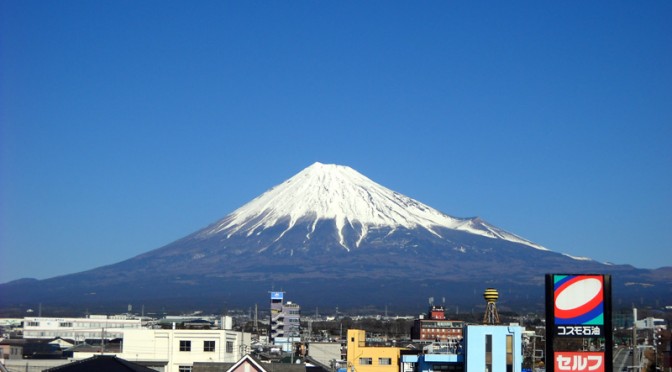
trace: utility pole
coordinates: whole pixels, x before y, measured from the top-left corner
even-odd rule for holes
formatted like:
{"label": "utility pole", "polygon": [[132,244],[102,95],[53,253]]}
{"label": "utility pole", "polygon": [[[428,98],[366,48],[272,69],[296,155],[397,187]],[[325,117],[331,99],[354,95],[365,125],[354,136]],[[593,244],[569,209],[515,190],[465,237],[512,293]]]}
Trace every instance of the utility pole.
{"label": "utility pole", "polygon": [[258,304],[255,303],[254,323],[254,332],[257,333],[258,333]]}
{"label": "utility pole", "polygon": [[102,328],[101,337],[101,354],[104,354],[105,352],[105,328]]}
{"label": "utility pole", "polygon": [[533,342],[532,347],[532,351],[531,362],[532,360],[531,370],[534,370],[535,368],[536,363],[535,363],[536,345],[536,330],[534,336],[532,336]]}
{"label": "utility pole", "polygon": [[633,307],[633,319],[632,346],[632,360],[633,370],[639,368],[638,354],[637,343],[637,329],[636,325],[637,319],[637,308]]}

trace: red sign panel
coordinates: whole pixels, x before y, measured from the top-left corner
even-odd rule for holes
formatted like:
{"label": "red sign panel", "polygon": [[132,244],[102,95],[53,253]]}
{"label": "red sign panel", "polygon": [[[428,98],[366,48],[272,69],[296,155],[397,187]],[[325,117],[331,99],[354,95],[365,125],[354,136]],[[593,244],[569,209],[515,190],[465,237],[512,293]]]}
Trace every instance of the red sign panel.
{"label": "red sign panel", "polygon": [[605,372],[605,356],[603,352],[576,352],[565,351],[561,352],[555,352],[554,357],[554,363],[555,371],[587,372]]}

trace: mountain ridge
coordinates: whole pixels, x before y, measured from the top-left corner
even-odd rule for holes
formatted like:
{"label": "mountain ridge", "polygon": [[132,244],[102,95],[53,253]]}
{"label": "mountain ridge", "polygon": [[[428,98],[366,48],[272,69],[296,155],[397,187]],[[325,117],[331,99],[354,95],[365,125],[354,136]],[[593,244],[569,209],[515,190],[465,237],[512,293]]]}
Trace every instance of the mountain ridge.
{"label": "mountain ridge", "polygon": [[245,306],[262,298],[269,289],[279,285],[295,293],[294,299],[306,305],[324,306],[324,300],[350,306],[383,304],[401,297],[405,306],[424,302],[426,297],[442,295],[461,305],[474,306],[483,302],[480,294],[485,286],[501,287],[504,304],[530,309],[543,308],[543,281],[545,273],[604,273],[614,275],[614,289],[620,301],[663,300],[672,294],[672,270],[638,269],[628,265],[610,265],[553,251],[490,224],[480,218],[455,218],[378,184],[348,167],[315,163],[217,221],[180,239],[123,261],[81,272],[38,281],[18,281],[0,284],[0,312],[41,303],[59,304],[63,306],[111,307],[136,301],[163,306],[210,306],[222,302]]}
{"label": "mountain ridge", "polygon": [[[280,219],[289,217],[288,229],[291,229],[298,219],[313,215],[312,230],[319,219],[335,219],[339,233],[347,225],[358,224],[360,237],[356,245],[365,237],[370,227],[386,226],[412,228],[420,226],[435,234],[433,227],[440,226],[486,236],[519,242],[541,250],[548,249],[490,224],[478,217],[470,218],[458,218],[450,216],[416,200],[391,190],[378,184],[347,166],[316,162],[289,179],[263,193],[214,224],[200,231],[204,235],[216,234],[228,228],[227,238],[241,230],[245,231],[249,237],[258,229],[263,229],[276,225]],[[339,234],[339,242],[347,250],[353,248],[344,245],[343,237]]]}

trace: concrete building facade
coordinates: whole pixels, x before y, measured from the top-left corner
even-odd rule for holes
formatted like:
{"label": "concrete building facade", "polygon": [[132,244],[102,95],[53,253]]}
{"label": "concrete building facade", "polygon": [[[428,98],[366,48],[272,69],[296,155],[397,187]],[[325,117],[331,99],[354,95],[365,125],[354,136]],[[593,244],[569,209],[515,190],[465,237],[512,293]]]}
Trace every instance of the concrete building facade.
{"label": "concrete building facade", "polygon": [[400,370],[399,367],[401,351],[405,348],[395,347],[386,347],[368,346],[366,343],[366,334],[364,330],[350,329],[347,333],[347,366],[348,372],[395,372]]}
{"label": "concrete building facade", "polygon": [[[250,350],[251,334],[229,330],[151,329],[132,329],[124,331],[122,351],[116,354],[120,358],[165,372],[191,372],[194,362],[213,363],[234,363],[239,360]],[[87,353],[75,353],[74,360],[80,360],[94,356]]]}
{"label": "concrete building facade", "polygon": [[23,321],[23,337],[27,339],[53,339],[59,337],[66,339],[70,339],[79,342],[88,339],[104,339],[108,340],[123,337],[124,330],[133,329],[139,329],[142,327],[140,319],[128,319],[121,317],[110,317],[103,315],[92,315],[86,318],[59,318],[37,317],[26,317]]}
{"label": "concrete building facade", "polygon": [[447,320],[445,316],[445,309],[441,306],[430,306],[428,313],[426,317],[422,316],[414,321],[413,327],[411,331],[411,337],[413,340],[428,341],[435,341],[453,343],[458,342],[462,337],[462,330],[465,322],[454,320]]}
{"label": "concrete building facade", "polygon": [[284,292],[271,292],[270,305],[269,339],[271,343],[282,348],[282,350],[288,352],[292,351],[294,344],[301,341],[300,328],[300,305],[288,301],[284,302]]}
{"label": "concrete building facade", "polygon": [[524,328],[517,325],[467,325],[464,330],[465,334],[464,340],[465,370],[469,372],[521,372],[523,360],[522,339]]}

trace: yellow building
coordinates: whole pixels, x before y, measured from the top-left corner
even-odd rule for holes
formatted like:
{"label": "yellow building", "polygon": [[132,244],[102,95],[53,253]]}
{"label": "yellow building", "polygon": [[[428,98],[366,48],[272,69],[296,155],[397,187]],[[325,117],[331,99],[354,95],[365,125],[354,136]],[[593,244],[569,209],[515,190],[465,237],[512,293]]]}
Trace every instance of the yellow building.
{"label": "yellow building", "polygon": [[376,347],[366,346],[366,335],[364,330],[351,330],[347,331],[347,360],[348,372],[399,372],[400,352],[405,348],[393,347]]}

